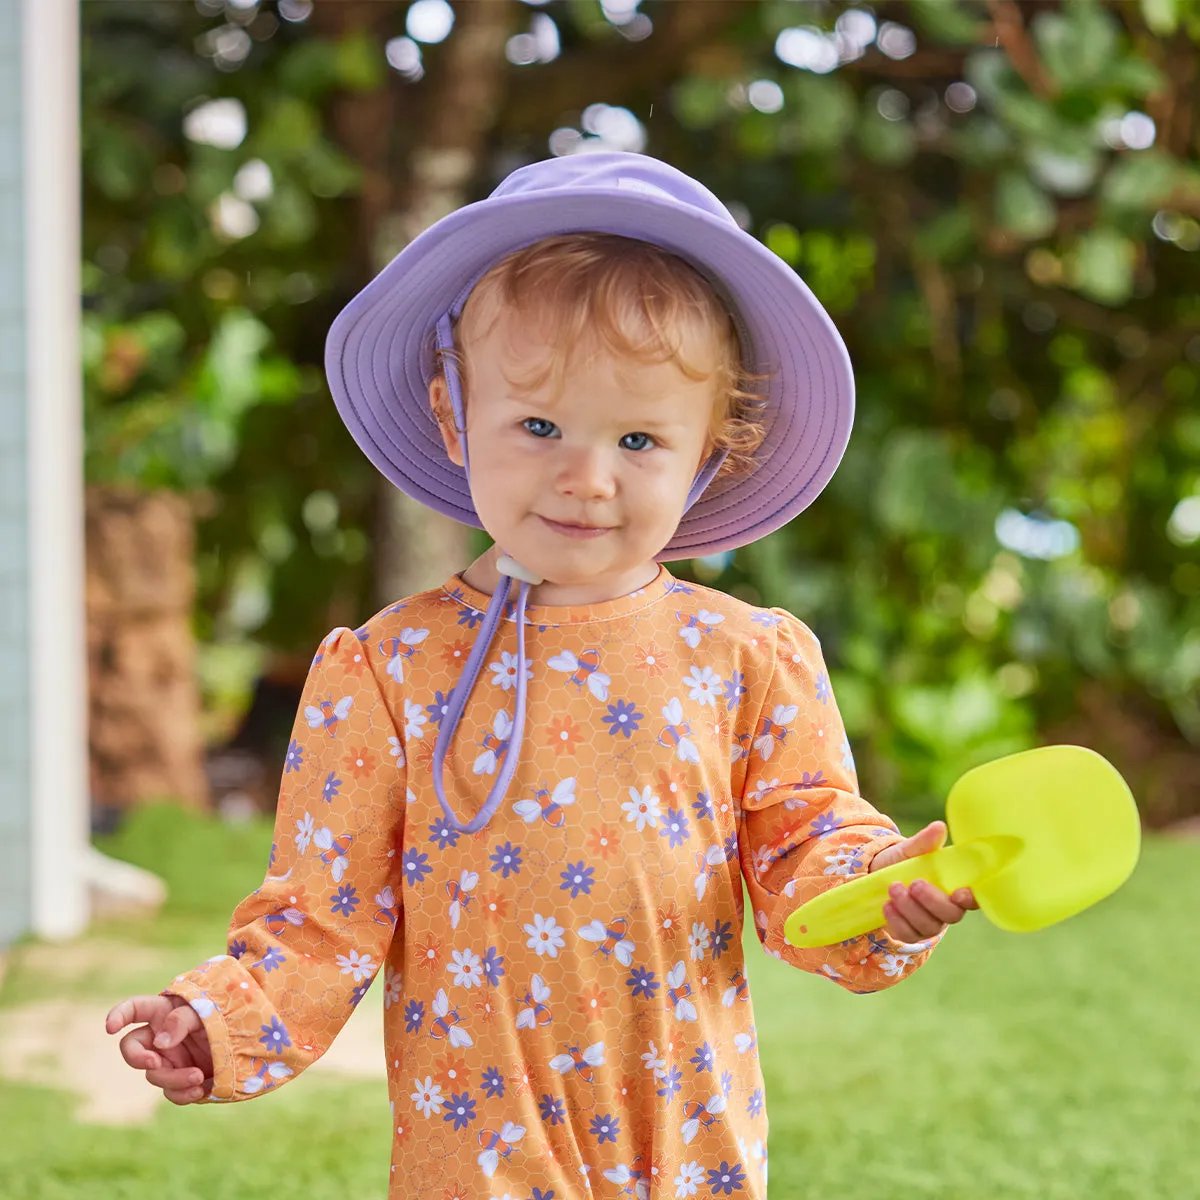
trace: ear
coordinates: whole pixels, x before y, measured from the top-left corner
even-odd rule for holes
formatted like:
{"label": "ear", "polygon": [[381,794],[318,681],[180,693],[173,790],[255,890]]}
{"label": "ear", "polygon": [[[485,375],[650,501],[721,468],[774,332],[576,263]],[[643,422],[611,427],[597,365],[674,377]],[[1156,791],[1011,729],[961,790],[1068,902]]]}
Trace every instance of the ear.
{"label": "ear", "polygon": [[456,431],[448,389],[444,376],[439,375],[430,383],[429,394],[430,405],[439,428],[448,457],[456,465],[462,467],[464,463],[461,440],[461,435]]}

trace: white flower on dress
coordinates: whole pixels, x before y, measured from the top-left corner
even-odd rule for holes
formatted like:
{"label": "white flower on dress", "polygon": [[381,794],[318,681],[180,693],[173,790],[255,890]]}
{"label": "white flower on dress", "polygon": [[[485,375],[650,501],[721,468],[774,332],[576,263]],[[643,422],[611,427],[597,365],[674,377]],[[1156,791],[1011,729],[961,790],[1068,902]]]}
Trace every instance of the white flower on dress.
{"label": "white flower on dress", "polygon": [[394,736],[390,736],[388,740],[390,748],[389,754],[396,759],[396,767],[405,767],[406,761],[403,747],[398,737]]}
{"label": "white flower on dress", "polygon": [[690,957],[695,961],[701,960],[711,943],[711,936],[709,930],[703,923],[694,922],[689,939]]}
{"label": "white flower on dress", "polygon": [[429,1075],[423,1081],[414,1079],[415,1091],[410,1095],[418,1110],[427,1117],[440,1112],[443,1104],[442,1090],[440,1084],[435,1083]]}
{"label": "white flower on dress", "polygon": [[665,1073],[666,1067],[665,1059],[659,1055],[654,1041],[649,1041],[648,1050],[640,1055],[645,1069],[653,1071],[656,1077],[660,1077]]}
{"label": "white flower on dress", "polygon": [[351,974],[355,984],[361,983],[364,978],[372,977],[377,968],[369,954],[360,955],[358,951],[351,949],[348,956],[337,955],[337,961],[341,969],[341,974]]}
{"label": "white flower on dress", "polygon": [[724,681],[709,667],[700,668],[693,666],[690,671],[690,675],[683,680],[684,686],[689,688],[691,699],[698,702],[703,706],[714,706],[722,691]]}
{"label": "white flower on dress", "polygon": [[526,945],[540,955],[548,955],[552,958],[557,958],[558,950],[565,945],[564,928],[558,925],[553,916],[545,917],[535,913],[532,924],[523,924],[523,929],[529,936]]}
{"label": "white flower on dress", "polygon": [[385,980],[384,1003],[385,1011],[393,1005],[399,1003],[402,997],[403,987],[403,973],[387,965],[385,969]]}
{"label": "white flower on dress", "polygon": [[680,1172],[675,1178],[676,1191],[675,1196],[679,1200],[696,1194],[698,1185],[702,1182],[704,1173],[698,1161],[694,1160],[680,1166]]}
{"label": "white flower on dress", "polygon": [[417,739],[422,738],[427,717],[420,705],[410,700],[405,700],[405,732],[407,737],[411,739]]}
{"label": "white flower on dress", "polygon": [[885,975],[895,978],[901,975],[910,962],[908,955],[886,953],[883,957],[882,969]]}
{"label": "white flower on dress", "polygon": [[295,837],[295,843],[300,854],[304,854],[307,850],[312,838],[314,830],[314,820],[310,813],[306,811],[303,819],[296,821],[298,831]]}
{"label": "white flower on dress", "polygon": [[[512,689],[517,681],[518,659],[516,654],[505,651],[501,655],[501,662],[489,664],[489,668],[494,674],[491,682],[506,691]],[[525,681],[532,679],[532,659],[524,659]]]}
{"label": "white flower on dress", "polygon": [[661,814],[659,798],[651,791],[649,786],[644,787],[640,793],[636,788],[631,786],[629,790],[630,800],[623,802],[621,806],[626,815],[627,821],[635,823],[638,831],[643,831],[646,825],[656,828]]}
{"label": "white flower on dress", "polygon": [[860,847],[839,847],[834,854],[825,856],[824,861],[829,864],[824,871],[824,875],[851,875],[857,872],[862,864],[862,851]]}
{"label": "white flower on dress", "polygon": [[463,951],[455,950],[452,954],[452,960],[447,966],[447,970],[454,972],[454,983],[465,988],[482,986],[483,970],[480,957],[468,949]]}
{"label": "white flower on dress", "polygon": [[769,846],[760,846],[755,849],[753,856],[753,869],[757,877],[761,876],[770,866],[775,859],[775,850]]}

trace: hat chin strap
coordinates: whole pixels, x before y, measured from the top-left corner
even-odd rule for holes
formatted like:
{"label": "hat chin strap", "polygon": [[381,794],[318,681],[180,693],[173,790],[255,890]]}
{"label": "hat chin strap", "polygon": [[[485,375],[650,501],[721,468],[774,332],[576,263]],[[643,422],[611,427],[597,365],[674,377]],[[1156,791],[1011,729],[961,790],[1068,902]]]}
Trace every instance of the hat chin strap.
{"label": "hat chin strap", "polygon": [[[544,579],[502,551],[494,564],[502,577],[492,596],[459,681],[451,689],[435,743],[432,774],[436,795],[448,824],[459,832],[474,833],[485,827],[502,804],[519,761],[524,732],[527,695],[525,664],[526,611],[531,586],[543,583]],[[481,809],[471,820],[462,823],[451,807],[445,792],[444,762],[506,607],[516,624],[517,643],[515,697],[512,725],[507,741],[502,740],[495,757],[504,757],[499,773]],[[458,370],[451,352],[454,348],[451,314],[447,313],[436,324],[436,338],[463,457],[463,467],[469,483],[470,476],[465,413]],[[684,512],[691,508],[720,469],[726,457],[726,451],[714,451],[693,481],[685,503]],[[516,599],[510,606],[509,597],[514,579],[520,583]]]}

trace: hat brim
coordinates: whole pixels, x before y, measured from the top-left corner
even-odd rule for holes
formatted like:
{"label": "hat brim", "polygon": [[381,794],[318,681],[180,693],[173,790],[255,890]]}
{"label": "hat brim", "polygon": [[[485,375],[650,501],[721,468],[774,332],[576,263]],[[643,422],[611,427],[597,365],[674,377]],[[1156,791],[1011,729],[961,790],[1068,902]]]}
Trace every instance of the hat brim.
{"label": "hat brim", "polygon": [[436,321],[450,309],[464,288],[509,252],[556,234],[595,230],[647,241],[679,255],[697,268],[733,307],[749,370],[770,373],[765,386],[764,435],[752,474],[715,481],[683,517],[673,538],[656,557],[665,561],[702,556],[745,545],[779,528],[809,505],[831,479],[847,444],[854,412],[853,376],[846,348],[832,321],[801,279],[771,251],[731,223],[694,208],[670,205],[631,190],[591,188],[575,197],[565,191],[497,197],[461,208],[422,233],[343,309],[329,331],[325,353],[326,373],[341,417],[368,458],[393,484],[419,501],[466,524],[482,529],[464,471],[449,460],[428,401],[429,340]]}

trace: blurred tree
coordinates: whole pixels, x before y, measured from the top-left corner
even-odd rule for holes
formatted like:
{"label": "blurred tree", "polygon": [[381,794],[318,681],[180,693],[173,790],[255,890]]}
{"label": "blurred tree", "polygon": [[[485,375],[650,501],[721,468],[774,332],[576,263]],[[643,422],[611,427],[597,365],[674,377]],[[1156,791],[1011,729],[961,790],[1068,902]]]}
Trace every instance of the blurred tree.
{"label": "blurred tree", "polygon": [[[480,196],[520,162],[607,145],[647,150],[705,180],[749,229],[801,273],[832,313],[852,349],[861,394],[855,435],[834,485],[808,514],[730,561],[698,562],[685,570],[749,598],[790,606],[821,634],[867,790],[891,808],[928,809],[965,766],[1052,735],[1086,742],[1115,757],[1154,821],[1200,808],[1200,307],[1195,286],[1200,250],[1200,12],[1186,0],[1131,3],[925,0],[871,7],[795,0],[686,4],[652,0],[555,0],[542,4],[336,4],[326,0],[197,0],[196,5],[109,2],[84,6],[89,472],[189,491],[201,513],[199,633],[209,645],[245,639],[302,656],[332,623],[357,623],[370,605],[377,482],[342,430],[320,379],[320,347],[331,317],[374,268],[448,204]],[[461,148],[463,168],[441,194],[420,173],[439,144]]]}

